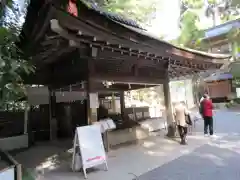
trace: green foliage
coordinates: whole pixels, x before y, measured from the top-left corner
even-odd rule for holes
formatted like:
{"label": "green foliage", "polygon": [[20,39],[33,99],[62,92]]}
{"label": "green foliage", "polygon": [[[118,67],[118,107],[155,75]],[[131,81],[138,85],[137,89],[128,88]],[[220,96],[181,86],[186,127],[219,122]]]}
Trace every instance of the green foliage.
{"label": "green foliage", "polygon": [[240,52],[240,29],[238,28],[233,28],[228,32],[227,37],[229,41],[232,45],[232,54],[235,59],[236,60],[237,60],[237,56]]}
{"label": "green foliage", "polygon": [[198,9],[203,7],[204,3],[204,1],[202,0],[182,0],[182,3],[188,8]]}
{"label": "green foliage", "polygon": [[163,100],[164,98],[162,86],[157,86],[150,88],[146,88],[135,90],[130,91],[130,92],[127,98],[136,100],[150,104],[152,104],[154,100],[155,101],[159,103],[163,103]]}
{"label": "green foliage", "polygon": [[[214,0],[208,0],[208,6],[206,12],[207,16],[210,17],[216,18],[220,19],[222,23],[225,23],[227,21],[234,20],[240,17],[240,11],[239,7],[240,3],[238,0],[220,0],[222,1]],[[219,15],[219,17],[216,17],[216,15]],[[216,22],[216,19],[215,20]]]}
{"label": "green foliage", "polygon": [[156,4],[157,0],[150,0],[146,1],[140,0],[96,0],[97,3],[104,8],[109,11],[115,13],[122,15],[124,17],[132,19],[143,24],[147,24],[151,15],[155,12],[156,8]]}
{"label": "green foliage", "polygon": [[191,11],[186,11],[188,12],[185,12],[182,18],[181,27],[181,33],[177,41],[177,44],[181,45],[179,46],[189,47],[187,48],[201,49],[202,45],[201,44],[201,39],[204,35],[204,32],[197,27],[197,23],[199,23],[199,18],[197,14]]}
{"label": "green foliage", "polygon": [[240,98],[236,98],[232,100],[228,103],[226,103],[226,107],[228,108],[231,108],[240,104]]}
{"label": "green foliage", "polygon": [[14,7],[14,5],[13,0],[4,0],[0,1],[0,24],[2,27],[2,24],[6,15],[7,8],[8,9],[13,9]]}
{"label": "green foliage", "polygon": [[[11,17],[6,18],[2,16],[0,19],[2,19],[2,25],[0,28],[0,108],[2,109],[7,106],[13,106],[17,100],[25,95],[25,88],[21,74],[28,74],[34,71],[34,67],[29,64],[27,60],[22,58],[21,53],[16,44],[19,35],[20,29],[18,22],[19,21],[18,16],[14,16],[14,14],[17,14],[16,9],[12,9],[12,13]],[[8,9],[9,7],[4,6]]]}
{"label": "green foliage", "polygon": [[[201,40],[204,36],[204,31],[200,29],[199,30],[198,23],[200,23],[200,15],[203,13],[199,13],[206,11],[205,14],[209,17],[214,17],[213,20],[214,21],[221,18],[223,23],[231,19],[235,19],[238,17],[239,13],[239,8],[240,2],[236,0],[231,1],[227,0],[222,0],[219,4],[219,1],[213,0],[208,0],[204,2],[203,0],[182,0],[182,2],[187,10],[184,11],[181,18],[181,32],[180,36],[174,43],[178,45],[190,48],[192,48],[200,50],[207,50],[209,46],[206,42],[204,44]],[[230,32],[231,38],[236,40],[236,34],[240,33],[236,32],[236,28],[234,34],[232,31]],[[219,13],[219,17],[214,16]],[[217,22],[213,22],[214,25]],[[216,13],[215,15],[213,14]]]}

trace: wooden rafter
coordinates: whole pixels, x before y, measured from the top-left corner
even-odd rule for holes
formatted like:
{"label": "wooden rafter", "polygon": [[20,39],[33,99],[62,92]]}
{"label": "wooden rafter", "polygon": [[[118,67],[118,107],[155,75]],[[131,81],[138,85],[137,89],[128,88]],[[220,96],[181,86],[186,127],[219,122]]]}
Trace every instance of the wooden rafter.
{"label": "wooden rafter", "polygon": [[[170,61],[171,64],[177,64],[184,67],[184,66],[194,68],[198,68],[199,66],[200,70],[203,70],[209,68],[209,65],[213,66],[213,63],[207,62],[203,63],[200,61],[195,61],[189,62],[189,65],[187,66],[181,62],[181,58],[178,57],[179,60],[178,61],[170,58],[164,58],[161,56],[157,56],[153,54],[146,53],[140,52],[136,50],[135,51],[131,50],[131,52],[128,50],[122,49],[121,45],[115,48],[113,48],[110,43],[109,45],[101,44],[97,41],[91,41],[84,39],[85,38],[81,35],[76,34],[78,35],[71,34],[66,30],[64,28],[60,27],[56,20],[52,21],[52,29],[59,33],[64,37],[67,39],[70,39],[81,43],[92,44],[90,45],[98,48],[102,50],[103,49],[108,49],[114,52],[118,52],[121,54],[126,53],[130,55],[130,56],[143,57],[146,59],[153,60],[161,61],[166,60]],[[218,65],[217,63],[215,68],[218,68],[219,63]],[[197,64],[195,63],[200,62]]]}

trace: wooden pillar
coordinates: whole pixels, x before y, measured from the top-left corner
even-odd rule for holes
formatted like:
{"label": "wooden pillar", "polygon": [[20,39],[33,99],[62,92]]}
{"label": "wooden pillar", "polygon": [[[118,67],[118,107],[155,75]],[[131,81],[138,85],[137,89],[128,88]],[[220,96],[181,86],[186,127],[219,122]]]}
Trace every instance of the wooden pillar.
{"label": "wooden pillar", "polygon": [[[87,83],[87,92],[88,96],[87,103],[88,123],[89,125],[95,123],[93,122],[97,122],[98,118],[97,113],[97,108],[99,108],[99,103],[98,94],[94,89],[93,83],[89,77],[89,79]],[[109,150],[108,133],[108,131],[107,131],[102,134],[103,142],[106,152],[110,151]]]}
{"label": "wooden pillar", "polygon": [[[99,103],[98,94],[96,90],[95,85],[96,82],[91,79],[91,75],[94,74],[95,74],[95,70],[94,61],[93,59],[86,59],[87,71],[87,84],[86,88],[87,96],[87,108],[88,120],[88,124],[91,124],[97,121],[98,118],[97,113],[97,108],[99,107]],[[89,47],[88,51],[86,52],[85,52],[87,56],[91,57],[96,58],[98,53],[98,49],[97,48]],[[81,55],[81,52],[80,53]]]}
{"label": "wooden pillar", "polygon": [[28,104],[25,108],[24,115],[24,134],[28,134],[28,127],[29,113],[29,108]]}
{"label": "wooden pillar", "polygon": [[35,135],[33,131],[32,130],[32,113],[34,110],[33,111],[33,107],[31,104],[29,108],[30,109],[29,112],[30,110],[29,115],[29,120],[27,126],[28,140],[28,142],[29,146],[34,145],[35,141],[35,139],[34,135]]}
{"label": "wooden pillar", "polygon": [[120,94],[120,102],[121,112],[122,120],[124,120],[124,116],[125,106],[125,100],[124,91],[121,91]]}
{"label": "wooden pillar", "polygon": [[56,95],[54,90],[50,88],[49,89],[49,116],[50,132],[50,139],[51,141],[56,139],[57,137],[57,127],[56,110]]}
{"label": "wooden pillar", "polygon": [[167,72],[166,74],[163,86],[164,95],[165,109],[167,121],[167,125],[168,129],[167,136],[172,137],[176,136],[175,135],[176,127],[175,129],[174,120],[172,107],[171,98],[170,92],[169,77]]}
{"label": "wooden pillar", "polygon": [[112,93],[112,107],[113,113],[116,113],[116,102],[115,95],[116,94]]}
{"label": "wooden pillar", "polygon": [[94,91],[91,80],[89,79],[87,83],[87,109],[88,119],[88,123],[89,125],[97,121],[98,118],[97,113],[97,109],[99,105],[98,93]]}

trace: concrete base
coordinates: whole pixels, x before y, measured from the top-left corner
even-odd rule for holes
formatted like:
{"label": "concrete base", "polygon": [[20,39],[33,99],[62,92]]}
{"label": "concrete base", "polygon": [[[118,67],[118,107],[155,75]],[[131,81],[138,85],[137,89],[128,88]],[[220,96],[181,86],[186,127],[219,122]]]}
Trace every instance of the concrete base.
{"label": "concrete base", "polygon": [[0,141],[0,149],[5,151],[9,151],[17,149],[26,148],[28,148],[28,134],[24,134],[24,135],[17,136],[5,138],[1,138]]}
{"label": "concrete base", "polygon": [[172,138],[176,137],[177,129],[176,130],[176,125],[175,124],[172,124],[168,125],[167,131],[168,130],[166,137],[167,136],[169,137]]}
{"label": "concrete base", "polygon": [[141,127],[132,127],[134,128],[120,130],[112,131],[108,133],[108,138],[109,146],[112,147],[118,145],[127,143],[132,142],[143,139],[148,138],[150,134],[149,131]]}
{"label": "concrete base", "polygon": [[165,119],[161,118],[156,118],[152,119],[148,119],[144,121],[140,122],[140,126],[135,127],[128,129],[112,131],[108,133],[108,138],[109,146],[112,147],[118,145],[136,141],[144,139],[150,136],[151,132],[153,132],[165,129],[167,127]]}
{"label": "concrete base", "polygon": [[217,109],[223,110],[228,109],[226,107],[226,103],[214,103],[214,107]]}
{"label": "concrete base", "polygon": [[167,124],[165,118],[160,117],[158,118],[154,118],[148,119],[142,122],[140,122],[141,127],[149,131],[150,132],[158,131],[163,129],[167,129]]}

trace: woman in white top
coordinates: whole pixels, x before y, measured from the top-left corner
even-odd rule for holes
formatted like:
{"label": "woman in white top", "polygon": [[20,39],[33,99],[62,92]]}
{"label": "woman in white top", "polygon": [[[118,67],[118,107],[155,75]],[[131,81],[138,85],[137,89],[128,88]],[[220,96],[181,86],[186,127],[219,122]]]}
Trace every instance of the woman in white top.
{"label": "woman in white top", "polygon": [[181,140],[181,144],[186,144],[187,127],[186,118],[187,113],[188,115],[188,111],[186,107],[184,102],[177,102],[174,108],[174,111],[175,121],[177,125],[179,133]]}

